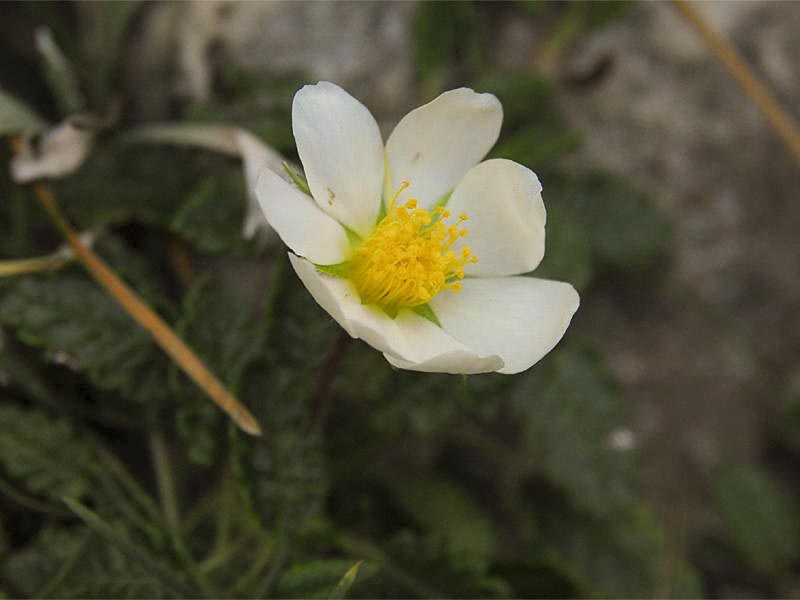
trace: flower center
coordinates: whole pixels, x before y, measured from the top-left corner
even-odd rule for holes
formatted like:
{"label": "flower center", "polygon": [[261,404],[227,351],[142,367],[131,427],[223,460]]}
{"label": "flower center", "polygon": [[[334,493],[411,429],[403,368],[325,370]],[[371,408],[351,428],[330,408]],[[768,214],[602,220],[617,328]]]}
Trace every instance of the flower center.
{"label": "flower center", "polygon": [[404,183],[395,195],[387,212],[374,231],[355,252],[349,264],[348,275],[358,291],[363,304],[375,304],[392,317],[402,308],[411,308],[425,304],[443,289],[459,292],[465,266],[478,261],[467,245],[458,254],[450,248],[458,239],[467,235],[467,231],[462,225],[467,219],[467,214],[461,214],[457,222],[448,226],[444,222],[451,214],[440,206],[430,211],[418,208],[416,199],[411,199],[404,205],[395,207],[399,195],[410,184]]}

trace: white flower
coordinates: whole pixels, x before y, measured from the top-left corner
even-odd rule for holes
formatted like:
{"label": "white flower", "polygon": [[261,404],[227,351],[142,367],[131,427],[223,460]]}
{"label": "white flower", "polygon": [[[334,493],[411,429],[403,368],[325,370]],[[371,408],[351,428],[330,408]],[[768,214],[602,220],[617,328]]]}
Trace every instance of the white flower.
{"label": "white flower", "polygon": [[289,256],[294,269],[316,301],[353,337],[362,339],[380,351],[396,367],[427,372],[474,373],[497,371],[512,375],[530,367],[552,349],[562,337],[579,303],[578,293],[568,283],[517,276],[535,269],[544,255],[545,212],[539,180],[531,170],[509,160],[497,159],[480,162],[497,140],[502,120],[502,107],[496,97],[463,88],[450,91],[403,117],[384,145],[376,122],[366,107],[333,83],[322,82],[302,88],[294,97],[292,115],[294,136],[313,199],[268,169],[261,172],[255,192],[268,221],[293,252]]}

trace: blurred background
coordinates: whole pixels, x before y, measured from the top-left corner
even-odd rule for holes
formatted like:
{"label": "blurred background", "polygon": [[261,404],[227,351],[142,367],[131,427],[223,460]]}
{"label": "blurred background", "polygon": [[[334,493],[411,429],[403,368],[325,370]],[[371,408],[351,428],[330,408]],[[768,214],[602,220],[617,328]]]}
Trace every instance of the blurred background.
{"label": "blurred background", "polygon": [[[0,272],[0,591],[9,597],[793,597],[800,595],[800,318],[800,165],[709,48],[671,3],[599,2],[210,2],[4,3],[0,8],[0,134],[17,141],[0,152]],[[345,339],[287,269],[286,253],[248,199],[248,160],[298,162],[291,133],[290,102],[298,87],[324,79],[340,84],[371,109],[386,136],[404,113],[455,86],[496,93],[506,116],[494,156],[511,158],[538,172],[548,213],[547,256],[535,275],[572,282],[583,302],[561,345],[524,375],[456,377],[394,371],[365,343]],[[94,250],[168,322],[255,414],[266,433],[257,440],[240,433],[67,254],[58,251],[64,242],[25,182],[46,177],[60,207]],[[800,119],[800,4],[792,2],[702,2],[692,6],[732,46],[795,120]]]}

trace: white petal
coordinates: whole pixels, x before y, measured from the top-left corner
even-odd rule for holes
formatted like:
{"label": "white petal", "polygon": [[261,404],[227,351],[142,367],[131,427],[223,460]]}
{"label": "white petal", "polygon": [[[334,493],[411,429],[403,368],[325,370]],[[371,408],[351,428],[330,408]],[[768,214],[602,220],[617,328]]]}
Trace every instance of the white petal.
{"label": "white petal", "polygon": [[548,353],[563,336],[579,304],[578,294],[571,285],[562,282],[526,277],[464,279],[460,293],[442,292],[433,298],[431,305],[445,331],[467,346],[482,354],[498,354],[505,364],[500,373],[512,374],[526,370]]}
{"label": "white petal", "polygon": [[11,159],[11,175],[14,182],[25,183],[42,178],[58,178],[66,176],[78,169],[87,157],[92,146],[94,136],[91,130],[76,127],[68,120],[47,131],[36,148],[29,136],[23,137],[21,151]]}
{"label": "white petal", "polygon": [[459,373],[471,373],[499,370],[504,364],[498,356],[483,357],[454,339],[433,323],[411,311],[401,311],[394,320],[375,307],[361,304],[357,292],[348,280],[321,273],[308,261],[290,254],[291,263],[301,280],[317,302],[354,338],[359,338],[384,353],[390,363],[401,368],[428,371]]}
{"label": "white petal", "polygon": [[475,374],[495,372],[503,368],[504,364],[501,358],[495,355],[484,357],[479,356],[473,351],[464,349],[451,351],[441,354],[423,362],[415,363],[403,360],[384,352],[384,356],[389,363],[397,368],[416,371],[434,373],[465,374]]}
{"label": "white petal", "polygon": [[244,226],[243,234],[245,238],[250,239],[260,231],[268,231],[269,227],[265,221],[263,213],[259,210],[255,190],[259,175],[265,167],[277,173],[282,173],[282,158],[278,152],[247,130],[240,128],[234,128],[233,135],[242,158],[248,194],[248,208]]}
{"label": "white petal", "polygon": [[390,136],[386,145],[392,189],[397,189],[403,180],[410,181],[410,186],[404,197],[417,199],[421,207],[430,208],[455,187],[464,175],[486,155],[498,138],[502,121],[502,107],[496,97],[490,94],[479,94],[468,88],[461,88],[443,93],[439,97],[407,114],[398,124]]}
{"label": "white petal", "polygon": [[467,244],[479,261],[467,267],[467,275],[494,276],[514,275],[531,271],[537,267],[544,255],[546,214],[541,195],[542,187],[536,175],[528,168],[507,159],[494,159],[483,162],[470,170],[457,186],[447,204],[454,220],[462,213],[466,213],[470,219],[464,224],[469,234],[453,247],[457,250]]}
{"label": "white petal", "polygon": [[297,147],[313,197],[323,210],[364,238],[372,231],[379,211],[384,174],[383,145],[378,125],[366,107],[338,86],[328,82],[321,82],[315,85],[305,86],[295,94],[292,110],[293,129]]}
{"label": "white petal", "polygon": [[314,263],[325,265],[337,264],[349,258],[350,246],[345,230],[339,223],[319,209],[312,199],[284,180],[269,168],[264,168],[258,178],[255,191],[259,203],[269,224],[275,229],[285,244],[296,253],[307,258]]}

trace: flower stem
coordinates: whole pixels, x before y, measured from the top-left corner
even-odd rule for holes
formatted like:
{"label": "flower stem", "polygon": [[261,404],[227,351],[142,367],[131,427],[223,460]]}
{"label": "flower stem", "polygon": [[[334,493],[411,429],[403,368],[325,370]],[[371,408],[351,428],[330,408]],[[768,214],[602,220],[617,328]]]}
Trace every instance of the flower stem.
{"label": "flower stem", "polygon": [[730,73],[753,103],[760,109],[796,160],[800,164],[800,132],[789,115],[772,96],[763,84],[735,52],[733,48],[710,27],[696,9],[687,0],[672,0],[672,4],[676,9],[695,30]]}
{"label": "flower stem", "polygon": [[330,392],[330,387],[338,367],[346,352],[347,345],[350,338],[348,334],[342,329],[338,333],[332,343],[327,356],[318,374],[314,392],[311,397],[311,402],[313,418],[317,422],[323,421],[327,411]]}
{"label": "flower stem", "polygon": [[193,351],[182,341],[162,319],[139,298],[106,264],[101,258],[83,244],[72,227],[61,212],[48,188],[39,182],[33,186],[34,192],[52,220],[61,231],[78,258],[90,273],[137,323],[148,332],[161,347],[208,396],[246,432],[252,435],[261,435],[261,429],[255,418],[221,383],[206,367]]}

